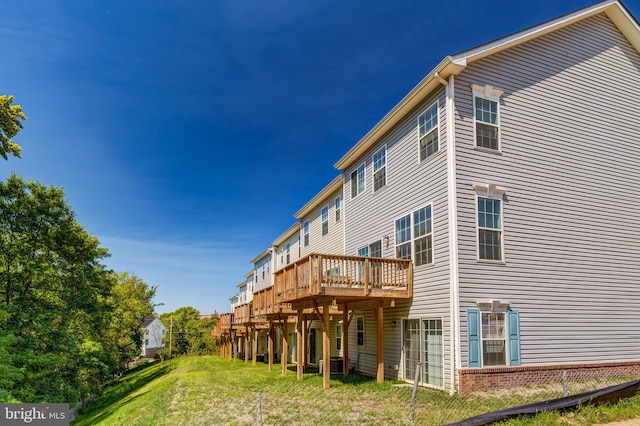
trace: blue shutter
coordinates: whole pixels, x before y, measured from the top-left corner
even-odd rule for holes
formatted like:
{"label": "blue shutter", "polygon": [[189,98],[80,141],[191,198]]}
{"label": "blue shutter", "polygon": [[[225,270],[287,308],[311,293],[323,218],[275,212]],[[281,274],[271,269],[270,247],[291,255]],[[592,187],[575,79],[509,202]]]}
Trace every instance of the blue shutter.
{"label": "blue shutter", "polygon": [[509,365],[514,366],[521,365],[520,344],[519,316],[519,312],[510,310],[511,311],[507,311],[508,325],[508,334],[509,356]]}
{"label": "blue shutter", "polygon": [[480,355],[481,351],[480,330],[480,312],[476,309],[468,309],[467,314],[468,347],[468,367],[481,367],[481,359]]}

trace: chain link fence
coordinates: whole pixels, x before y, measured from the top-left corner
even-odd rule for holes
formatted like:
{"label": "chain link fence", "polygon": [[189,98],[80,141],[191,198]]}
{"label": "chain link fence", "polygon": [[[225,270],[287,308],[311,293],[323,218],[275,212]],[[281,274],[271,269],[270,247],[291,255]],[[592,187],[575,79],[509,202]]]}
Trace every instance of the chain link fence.
{"label": "chain link fence", "polygon": [[298,382],[269,380],[259,392],[242,394],[231,400],[225,401],[225,412],[216,414],[215,424],[255,425],[445,425],[461,421],[467,418],[489,412],[569,395],[573,395],[635,380],[638,377],[618,377],[603,371],[577,377],[566,371],[561,380],[555,383],[492,391],[477,392],[465,395],[451,395],[444,391],[415,386],[409,383],[386,382],[378,385],[374,379],[357,375],[333,375],[330,389],[323,389],[320,375]]}

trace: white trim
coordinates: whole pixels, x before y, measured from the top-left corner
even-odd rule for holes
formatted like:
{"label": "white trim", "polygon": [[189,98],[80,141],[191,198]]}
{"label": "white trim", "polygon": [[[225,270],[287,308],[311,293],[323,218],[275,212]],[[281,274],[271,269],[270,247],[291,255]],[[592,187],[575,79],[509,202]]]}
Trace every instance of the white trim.
{"label": "white trim", "polygon": [[[321,236],[323,237],[327,235],[329,235],[329,221],[330,205],[328,204],[321,208]],[[324,233],[324,226],[326,222],[327,227],[327,231],[328,232]],[[324,218],[324,212],[326,208],[326,221]]]}
{"label": "white trim", "polygon": [[[506,263],[505,257],[504,238],[504,209],[503,207],[504,201],[502,196],[498,197],[489,197],[488,194],[484,194],[476,192],[475,197],[476,223],[475,221],[476,237],[476,262],[482,262],[502,264]],[[480,228],[479,225],[478,198],[485,198],[491,200],[496,200],[500,201],[500,227],[501,259],[482,259],[479,255],[479,232]],[[493,228],[483,228],[490,230],[496,230]]]}
{"label": "white trim", "polygon": [[[501,120],[501,112],[500,97],[504,92],[495,89],[490,85],[479,86],[481,85],[472,84],[471,87],[473,95],[472,99],[473,119],[473,131],[474,147],[476,148],[489,150],[491,152],[502,152],[501,139],[502,139]],[[479,98],[484,99],[496,103],[496,122],[495,124],[483,121],[477,119],[476,108],[476,99]],[[477,123],[481,123],[486,126],[491,126],[497,128],[497,148],[479,146],[477,136]]]}
{"label": "white trim", "polygon": [[401,318],[400,325],[401,329],[400,332],[401,342],[400,347],[401,351],[400,360],[400,376],[405,382],[414,383],[414,377],[409,378],[405,376],[406,369],[405,338],[405,328],[406,322],[411,320],[418,321],[419,325],[419,356],[420,362],[425,363],[424,354],[425,350],[424,343],[425,345],[424,334],[425,330],[424,325],[424,321],[440,321],[442,336],[442,356],[441,360],[442,372],[442,387],[427,383],[423,373],[420,374],[421,379],[419,385],[428,388],[442,390],[446,388],[446,384],[445,345],[445,322],[443,316],[408,316]]}
{"label": "white trim", "polygon": [[451,385],[450,392],[454,394],[456,387],[456,371],[461,368],[461,348],[459,301],[459,249],[458,228],[456,166],[455,121],[455,95],[454,76],[450,75],[446,91],[446,117],[447,139],[447,176],[449,239],[449,269],[450,291],[450,322],[449,327],[454,329],[449,333],[451,358],[450,379]]}
{"label": "white trim", "polygon": [[[392,258],[397,258],[397,254],[396,250],[398,243],[396,236],[396,221],[409,216],[409,222],[410,238],[408,242],[406,241],[400,244],[403,245],[409,243],[411,250],[411,260],[414,264],[414,268],[435,264],[435,230],[434,213],[433,202],[431,202],[418,207],[414,208],[403,214],[393,219],[393,224],[392,233],[394,237],[394,244]],[[415,259],[415,248],[414,243],[416,239],[414,232],[414,227],[415,225],[413,215],[417,212],[428,207],[430,208],[431,218],[430,216],[431,224],[431,231],[429,235],[431,236],[431,261],[425,264],[417,265]],[[418,238],[425,237],[423,236]]]}
{"label": "white trim", "polygon": [[[430,158],[436,155],[436,153],[440,151],[442,143],[441,144],[440,129],[440,103],[438,97],[434,102],[430,103],[428,107],[424,108],[416,117],[416,128],[418,144],[417,143],[418,163],[420,164],[426,162]],[[430,130],[427,134],[435,130],[438,137],[438,149],[434,153],[429,156],[427,156],[423,159],[421,159],[421,145],[420,122],[420,117],[426,113],[434,107],[435,104],[436,108],[436,126]]]}
{"label": "white trim", "polygon": [[[387,145],[385,144],[377,150],[371,155],[372,175],[372,188],[373,194],[380,190],[384,188],[388,185],[388,154]],[[379,152],[384,151],[384,164],[380,169],[384,168],[384,172],[385,180],[384,185],[377,189],[375,187],[375,176],[376,170],[375,157]],[[365,171],[365,182],[366,180],[366,169]],[[366,189],[366,183],[365,186]]]}
{"label": "white trim", "polygon": [[[355,198],[366,191],[366,164],[367,163],[363,162],[353,169],[349,175],[350,177],[349,189],[350,195],[350,200]],[[363,189],[360,191],[358,191],[358,171],[362,166],[363,170],[363,177],[364,175],[363,184]],[[353,180],[352,176],[355,171],[356,177],[356,195],[353,194]]]}
{"label": "white trim", "polygon": [[496,89],[491,85],[487,84],[485,85],[471,84],[470,88],[471,87],[474,97],[479,97],[494,101],[500,103],[500,98],[504,92]]}
{"label": "white trim", "polygon": [[495,184],[489,184],[473,183],[472,186],[473,189],[479,197],[480,196],[492,199],[502,199],[507,190],[503,187],[500,187]]}
{"label": "white trim", "polygon": [[[366,347],[366,321],[364,316],[362,315],[358,315],[355,317],[356,321],[356,347],[358,347],[362,348]],[[362,318],[362,323],[363,327],[362,331],[363,339],[363,344],[361,345],[358,344],[358,331],[359,333],[358,326],[358,320]]]}

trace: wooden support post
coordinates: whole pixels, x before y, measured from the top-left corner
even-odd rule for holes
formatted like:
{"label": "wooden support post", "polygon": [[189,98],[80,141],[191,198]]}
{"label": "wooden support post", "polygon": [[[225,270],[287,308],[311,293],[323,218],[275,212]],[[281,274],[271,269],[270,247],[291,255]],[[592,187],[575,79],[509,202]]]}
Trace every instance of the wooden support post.
{"label": "wooden support post", "polygon": [[329,305],[325,304],[322,309],[323,309],[322,317],[323,321],[323,388],[330,388],[330,352],[329,329]]}
{"label": "wooden support post", "polygon": [[304,349],[303,340],[303,334],[304,327],[302,310],[299,308],[297,318],[297,379],[302,381],[304,368],[303,361],[303,347]]}
{"label": "wooden support post", "polygon": [[311,324],[312,321],[309,321],[305,320],[304,323],[303,334],[304,332],[303,341],[303,355],[304,353],[303,367],[307,367],[308,366],[309,358],[309,341],[308,343],[309,335],[309,331]]}
{"label": "wooden support post", "polygon": [[273,321],[269,320],[268,352],[268,371],[273,371],[274,354],[274,350],[275,330],[273,326]]}
{"label": "wooden support post", "polygon": [[348,308],[346,302],[343,308],[342,331],[343,364],[343,374],[349,374],[349,344],[348,333],[349,321]]}
{"label": "wooden support post", "polygon": [[377,329],[377,382],[380,383],[384,382],[384,368],[383,333],[383,308],[381,302],[376,309]]}
{"label": "wooden support post", "polygon": [[249,356],[249,328],[247,327],[245,327],[245,331],[244,350],[245,364],[249,363],[248,362]]}
{"label": "wooden support post", "polygon": [[285,319],[282,326],[283,333],[282,340],[282,352],[281,356],[282,372],[283,376],[287,374],[288,356],[288,335],[287,331],[288,325],[287,321]]}
{"label": "wooden support post", "polygon": [[238,353],[239,339],[237,335],[235,334],[234,333],[233,340],[233,347],[232,349],[233,355],[232,355],[234,360],[237,360],[238,358]]}
{"label": "wooden support post", "polygon": [[257,327],[253,326],[252,331],[252,365],[256,365],[256,357],[258,345],[258,339],[259,331],[255,328]]}

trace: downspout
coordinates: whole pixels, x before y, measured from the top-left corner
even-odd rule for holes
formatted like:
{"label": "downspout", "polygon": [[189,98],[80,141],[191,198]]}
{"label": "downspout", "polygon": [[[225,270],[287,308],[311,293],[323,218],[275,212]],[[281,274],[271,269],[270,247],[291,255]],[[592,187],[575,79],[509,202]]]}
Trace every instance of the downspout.
{"label": "downspout", "polygon": [[461,367],[460,356],[460,320],[458,312],[459,298],[458,240],[456,177],[455,114],[454,97],[454,75],[450,74],[448,83],[436,73],[434,77],[446,87],[446,113],[447,145],[447,177],[449,232],[449,258],[450,280],[450,327],[452,331],[450,338],[450,350],[451,358],[450,369],[451,395],[456,392],[456,371]]}

